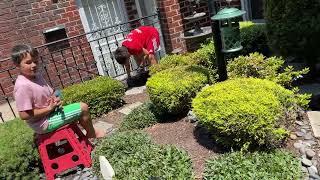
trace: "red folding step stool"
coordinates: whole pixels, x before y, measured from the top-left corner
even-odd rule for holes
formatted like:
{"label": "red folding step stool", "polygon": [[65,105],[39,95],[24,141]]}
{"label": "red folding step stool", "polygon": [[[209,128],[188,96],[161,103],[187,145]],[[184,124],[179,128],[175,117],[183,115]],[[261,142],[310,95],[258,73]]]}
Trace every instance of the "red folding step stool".
{"label": "red folding step stool", "polygon": [[47,180],[54,180],[55,175],[59,174],[65,171],[76,167],[80,165],[84,165],[86,167],[91,167],[92,163],[91,158],[91,152],[93,148],[92,144],[88,140],[76,124],[69,124],[60,128],[53,132],[45,134],[41,134],[37,135],[36,141],[38,146],[40,157],[42,161],[46,176]]}

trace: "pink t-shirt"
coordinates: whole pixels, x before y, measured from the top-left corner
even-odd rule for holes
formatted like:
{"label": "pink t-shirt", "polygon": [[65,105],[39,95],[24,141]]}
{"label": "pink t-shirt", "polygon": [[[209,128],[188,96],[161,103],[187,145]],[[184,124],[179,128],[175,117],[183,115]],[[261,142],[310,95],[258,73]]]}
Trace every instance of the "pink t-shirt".
{"label": "pink t-shirt", "polygon": [[[18,111],[25,111],[35,109],[39,109],[47,107],[49,105],[48,101],[49,97],[53,95],[53,89],[52,89],[41,75],[37,75],[35,79],[34,80],[30,80],[26,78],[26,77],[22,75],[18,75],[18,76],[15,83],[14,90],[14,97],[16,101],[16,106]],[[37,133],[41,134],[42,133],[47,129],[48,123],[48,119],[49,118],[46,117],[39,119],[33,119],[26,121],[31,128]]]}

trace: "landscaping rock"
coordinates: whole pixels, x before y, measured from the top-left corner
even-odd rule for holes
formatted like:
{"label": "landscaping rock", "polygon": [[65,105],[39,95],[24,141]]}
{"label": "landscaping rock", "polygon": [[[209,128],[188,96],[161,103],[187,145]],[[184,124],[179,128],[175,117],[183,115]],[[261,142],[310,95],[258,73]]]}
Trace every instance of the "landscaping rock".
{"label": "landscaping rock", "polygon": [[317,160],[312,160],[312,162],[313,166],[317,166],[318,163]]}
{"label": "landscaping rock", "polygon": [[316,154],[313,150],[309,149],[307,149],[305,153],[306,153],[307,158],[312,159],[315,155]]}
{"label": "landscaping rock", "polygon": [[300,143],[294,143],[294,147],[297,149],[301,149],[299,148],[304,147],[304,145]]}
{"label": "landscaping rock", "polygon": [[301,128],[308,130],[310,130],[310,126],[308,125],[303,125],[305,126],[301,126]]}
{"label": "landscaping rock", "polygon": [[320,180],[320,176],[316,174],[310,174],[310,176],[308,177],[318,180]]}
{"label": "landscaping rock", "polygon": [[126,91],[125,94],[126,95],[133,95],[140,94],[144,92],[145,89],[146,91],[146,86],[143,86],[139,87],[135,87],[131,89]]}
{"label": "landscaping rock", "polygon": [[189,111],[187,116],[191,123],[194,123],[198,121],[196,117],[192,111],[191,110]]}
{"label": "landscaping rock", "polygon": [[308,173],[308,169],[306,167],[302,166],[302,172],[307,173]]}
{"label": "landscaping rock", "polygon": [[305,135],[306,134],[300,131],[297,131],[296,134],[298,137],[301,137]]}
{"label": "landscaping rock", "polygon": [[318,171],[316,167],[315,166],[311,166],[307,168],[310,175],[311,174],[318,174]]}
{"label": "landscaping rock", "polygon": [[299,152],[300,152],[302,156],[306,155],[306,151],[305,147],[301,147],[299,150]]}
{"label": "landscaping rock", "polygon": [[307,131],[308,130],[304,129],[299,130],[304,133],[307,133]]}
{"label": "landscaping rock", "polygon": [[298,138],[297,137],[295,134],[290,134],[290,139],[294,140]]}
{"label": "landscaping rock", "polygon": [[312,162],[309,160],[305,158],[303,158],[302,161],[301,161],[303,166],[308,167],[312,166]]}
{"label": "landscaping rock", "polygon": [[317,144],[315,141],[311,140],[306,140],[305,143],[307,143],[311,145],[313,145]]}
{"label": "landscaping rock", "polygon": [[303,126],[305,124],[301,121],[295,121],[295,123],[301,126]]}
{"label": "landscaping rock", "polygon": [[304,135],[304,139],[306,140],[310,140],[314,138],[313,137],[311,133],[307,133],[309,134]]}

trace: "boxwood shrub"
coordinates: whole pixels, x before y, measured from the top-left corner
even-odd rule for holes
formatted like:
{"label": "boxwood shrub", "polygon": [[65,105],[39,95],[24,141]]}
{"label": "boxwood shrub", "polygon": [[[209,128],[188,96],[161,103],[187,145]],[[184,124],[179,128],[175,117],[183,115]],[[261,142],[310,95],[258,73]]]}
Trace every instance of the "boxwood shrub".
{"label": "boxwood shrub", "polygon": [[200,48],[196,51],[192,53],[188,54],[188,56],[192,59],[196,60],[198,65],[202,66],[209,69],[210,70],[215,70],[216,68],[216,57],[215,53],[214,44],[212,40],[211,40],[207,43],[205,43],[201,45],[201,48]]}
{"label": "boxwood shrub", "polygon": [[161,146],[153,144],[148,136],[144,133],[136,131],[125,131],[116,133],[105,139],[94,149],[94,161],[93,168],[96,173],[101,176],[98,158],[102,155],[106,157],[115,171],[115,179],[121,179],[125,180],[130,179],[134,179],[138,180],[143,179],[193,179],[192,168],[191,161],[186,152],[178,149],[172,146]]}
{"label": "boxwood shrub", "polygon": [[240,34],[243,48],[240,53],[242,54],[240,55],[248,55],[249,53],[258,52],[263,54],[267,56],[268,55],[270,54],[270,50],[268,44],[266,32],[266,28],[265,24],[256,24],[250,21],[243,21],[245,22],[240,22]]}
{"label": "boxwood shrub", "polygon": [[126,116],[125,117],[121,123],[119,130],[122,131],[137,129],[142,129],[153,125],[158,122],[159,118],[158,116],[159,116],[156,112],[156,108],[151,102],[147,102],[142,105],[132,110],[132,112]]}
{"label": "boxwood shrub", "polygon": [[223,145],[231,147],[243,147],[244,145],[257,146],[267,146],[270,148],[281,144],[282,140],[286,138],[288,134],[286,127],[290,125],[291,122],[283,118],[287,108],[292,108],[295,102],[294,93],[271,81],[251,78],[243,78],[226,81],[204,88],[196,97],[192,102],[193,111],[203,125],[213,132],[215,139]]}
{"label": "boxwood shrub", "polygon": [[231,78],[252,77],[270,80],[279,84],[285,87],[291,87],[293,80],[298,78],[302,75],[308,73],[308,68],[299,71],[295,71],[292,66],[283,67],[285,62],[281,57],[274,57],[266,58],[263,54],[257,53],[252,53],[247,56],[240,56],[229,62],[227,66],[228,76]]}
{"label": "boxwood shrub", "polygon": [[125,90],[123,84],[116,80],[112,79],[108,77],[98,77],[94,79],[84,82],[80,84],[76,84],[68,87],[63,90],[63,100],[65,104],[68,104],[76,102],[84,102],[88,104],[90,108],[90,113],[93,118],[100,116],[105,113],[109,111],[122,105],[123,101],[122,98],[124,95]]}
{"label": "boxwood shrub", "polygon": [[218,179],[229,180],[257,179],[262,180],[284,180],[301,179],[303,178],[303,174],[301,170],[301,163],[291,154],[285,151],[277,150],[277,151],[266,153],[268,152],[257,152],[245,154],[241,152],[235,152],[223,155],[216,158],[212,158],[206,162],[204,176],[204,180],[214,180]]}
{"label": "boxwood shrub", "polygon": [[147,82],[147,91],[152,102],[161,112],[165,112],[169,114],[177,114],[186,112],[190,108],[191,100],[201,88],[205,86],[210,81],[210,77],[208,71],[202,67],[194,66],[182,66],[162,71],[156,74],[150,78]]}
{"label": "boxwood shrub", "polygon": [[0,125],[0,179],[39,179],[39,165],[40,161],[37,149],[33,141],[33,133],[32,129],[27,126],[21,119],[16,119]]}
{"label": "boxwood shrub", "polygon": [[156,73],[167,69],[172,68],[179,66],[192,65],[196,65],[197,63],[197,61],[186,55],[167,55],[160,60],[159,64],[152,65],[149,70],[149,74],[152,75]]}

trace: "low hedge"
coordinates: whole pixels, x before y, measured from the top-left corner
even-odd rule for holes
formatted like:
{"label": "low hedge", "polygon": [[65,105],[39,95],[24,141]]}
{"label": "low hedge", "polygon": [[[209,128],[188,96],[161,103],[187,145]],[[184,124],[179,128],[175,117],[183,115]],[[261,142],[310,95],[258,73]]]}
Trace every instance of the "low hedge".
{"label": "low hedge", "polygon": [[39,166],[40,162],[38,152],[36,147],[33,141],[33,133],[32,129],[27,126],[21,119],[16,119],[0,125],[0,145],[1,143],[0,152],[0,179],[40,179],[39,172]]}
{"label": "low hedge", "polygon": [[123,102],[122,98],[124,95],[125,89],[122,83],[116,80],[112,79],[108,77],[98,77],[94,79],[84,82],[80,84],[76,84],[68,87],[63,90],[63,100],[65,104],[68,104],[76,102],[83,102],[88,104],[90,108],[90,112],[93,119],[94,118],[106,113],[113,109],[121,106]]}
{"label": "low hedge", "polygon": [[190,108],[191,100],[201,88],[205,86],[210,81],[210,77],[208,71],[202,67],[194,66],[182,66],[162,71],[149,78],[146,85],[149,96],[152,103],[157,107],[159,111],[164,112],[170,114],[177,114],[186,112]]}
{"label": "low hedge", "polygon": [[240,22],[240,33],[241,41],[243,48],[240,53],[242,54],[240,55],[248,55],[249,53],[258,52],[263,54],[266,55],[266,56],[270,54],[270,49],[268,45],[267,37],[266,32],[266,28],[265,24],[256,24],[250,21],[243,21],[245,22]]}
{"label": "low hedge", "polygon": [[283,67],[285,62],[281,57],[273,57],[267,58],[263,55],[258,53],[252,53],[247,56],[240,56],[229,62],[227,66],[227,70],[229,78],[234,78],[253,77],[257,78],[266,79],[277,83],[285,87],[291,87],[293,80],[298,78],[303,75],[309,72],[307,68],[296,72],[292,66]]}
{"label": "low hedge", "polygon": [[214,180],[218,179],[229,180],[257,179],[262,180],[284,180],[301,179],[303,178],[303,174],[301,170],[301,163],[291,154],[285,151],[277,150],[277,151],[268,153],[264,152],[257,152],[246,154],[239,152],[235,152],[223,155],[216,158],[212,158],[206,162],[204,176],[204,180]]}
{"label": "low hedge", "polygon": [[151,102],[148,102],[132,110],[128,115],[124,117],[123,121],[121,123],[119,130],[122,131],[137,129],[142,129],[153,125],[158,122],[158,116],[156,112],[155,114],[156,108]]}
{"label": "low hedge", "polygon": [[105,156],[112,166],[115,171],[115,179],[134,179],[138,180],[143,179],[150,179],[154,178],[158,179],[193,179],[191,161],[186,152],[178,149],[172,146],[161,146],[153,144],[150,139],[146,134],[136,131],[128,131],[124,132],[118,132],[103,140],[94,150],[94,159],[93,168],[96,173],[101,176],[98,158],[101,156]]}
{"label": "low hedge", "polygon": [[194,65],[198,64],[197,63],[197,61],[186,55],[168,55],[162,58],[161,57],[159,64],[152,65],[149,69],[149,73],[150,75],[154,75],[156,73],[161,71],[179,66]]}
{"label": "low hedge", "polygon": [[202,124],[212,131],[216,140],[226,146],[237,147],[243,147],[244,145],[257,146],[266,146],[270,148],[280,145],[287,136],[288,132],[286,128],[291,122],[283,118],[286,110],[292,108],[296,101],[294,93],[271,81],[251,78],[244,78],[242,79],[235,79],[216,84],[205,88],[197,95],[192,104],[194,113]]}

